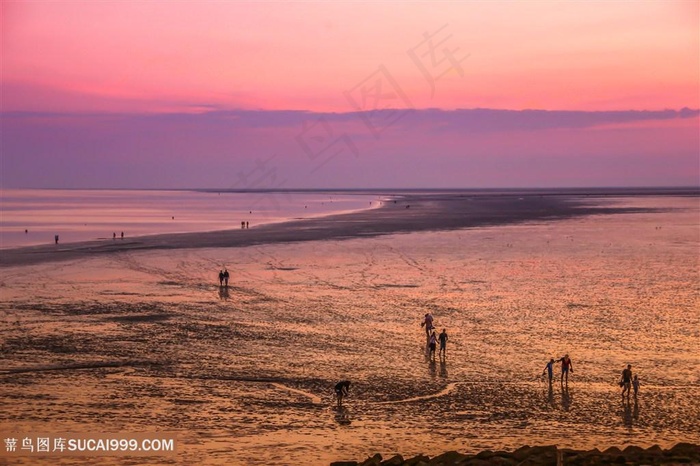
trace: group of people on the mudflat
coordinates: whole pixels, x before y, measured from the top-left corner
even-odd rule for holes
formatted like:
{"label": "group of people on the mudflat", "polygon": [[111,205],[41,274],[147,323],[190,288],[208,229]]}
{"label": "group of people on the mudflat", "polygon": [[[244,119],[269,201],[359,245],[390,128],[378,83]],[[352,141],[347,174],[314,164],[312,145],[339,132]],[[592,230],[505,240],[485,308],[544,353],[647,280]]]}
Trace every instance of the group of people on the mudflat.
{"label": "group of people on the mudflat", "polygon": [[[427,351],[433,360],[438,340],[440,344],[440,358],[446,357],[446,345],[448,336],[444,328],[438,337],[435,330],[433,314],[426,313],[420,327],[424,327],[426,332]],[[567,353],[564,356],[556,360],[553,358],[547,363],[542,373],[542,377],[547,374],[550,385],[553,380],[554,364],[561,363],[561,384],[568,386],[568,378],[569,372],[574,373],[572,360]],[[637,375],[632,374],[632,367],[629,363],[627,368],[622,371],[621,377],[619,384],[622,389],[622,396],[630,396],[632,389],[634,390],[634,396],[636,397],[639,390],[640,382]]]}
{"label": "group of people on the mudflat", "polygon": [[[542,373],[542,377],[547,373],[549,382],[551,385],[553,378],[553,368],[554,364],[561,362],[561,384],[564,385],[564,384],[568,385],[568,374],[569,372],[573,373],[573,364],[567,353],[565,356],[557,360],[553,358],[547,363]],[[639,390],[640,382],[637,375],[632,375],[632,368],[631,364],[628,364],[626,369],[622,370],[621,378],[619,382],[620,387],[622,387],[622,396],[630,396],[632,389],[634,390],[634,396],[636,397]]]}
{"label": "group of people on the mudflat", "polygon": [[421,327],[425,327],[427,344],[426,348],[428,354],[431,359],[435,359],[435,354],[438,341],[440,345],[439,354],[441,359],[446,358],[446,344],[448,340],[448,336],[444,327],[441,334],[437,335],[434,327],[432,314],[426,312],[424,319],[421,323]]}

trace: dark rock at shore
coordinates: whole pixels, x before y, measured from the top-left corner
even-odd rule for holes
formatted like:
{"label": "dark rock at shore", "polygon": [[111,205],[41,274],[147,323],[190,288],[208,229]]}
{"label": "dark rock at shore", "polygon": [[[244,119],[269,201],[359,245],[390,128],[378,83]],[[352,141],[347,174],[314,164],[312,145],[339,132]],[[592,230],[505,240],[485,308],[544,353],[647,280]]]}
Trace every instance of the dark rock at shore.
{"label": "dark rock at shore", "polygon": [[381,461],[381,466],[400,466],[405,464],[405,462],[402,456],[400,455],[396,455],[382,462]]}
{"label": "dark rock at shore", "polygon": [[615,446],[602,451],[597,449],[587,450],[559,449],[555,446],[524,446],[512,452],[486,450],[474,455],[466,455],[453,450],[431,458],[422,454],[405,460],[401,455],[397,455],[383,462],[380,454],[376,454],[363,462],[334,462],[331,466],[479,466],[497,465],[543,466],[562,464],[583,466],[605,464],[647,465],[668,464],[700,464],[700,446],[688,443],[679,443],[666,451],[657,445],[645,449],[637,446],[629,446],[621,450]]}
{"label": "dark rock at shore", "polygon": [[382,458],[383,459],[381,454],[377,453],[363,462],[362,461],[361,466],[380,466],[382,462]]}
{"label": "dark rock at shore", "polygon": [[428,464],[432,466],[437,466],[457,464],[468,456],[455,451],[451,451],[442,454],[433,458]]}

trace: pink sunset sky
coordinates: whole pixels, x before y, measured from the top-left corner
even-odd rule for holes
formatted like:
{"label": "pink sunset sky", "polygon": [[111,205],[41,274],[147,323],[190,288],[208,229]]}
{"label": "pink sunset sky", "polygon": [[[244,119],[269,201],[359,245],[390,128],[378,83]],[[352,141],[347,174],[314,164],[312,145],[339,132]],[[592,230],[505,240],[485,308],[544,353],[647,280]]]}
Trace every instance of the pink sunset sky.
{"label": "pink sunset sky", "polygon": [[535,187],[578,186],[697,186],[700,182],[700,141],[697,110],[700,106],[700,1],[358,2],[30,1],[2,1],[2,187],[228,188]]}

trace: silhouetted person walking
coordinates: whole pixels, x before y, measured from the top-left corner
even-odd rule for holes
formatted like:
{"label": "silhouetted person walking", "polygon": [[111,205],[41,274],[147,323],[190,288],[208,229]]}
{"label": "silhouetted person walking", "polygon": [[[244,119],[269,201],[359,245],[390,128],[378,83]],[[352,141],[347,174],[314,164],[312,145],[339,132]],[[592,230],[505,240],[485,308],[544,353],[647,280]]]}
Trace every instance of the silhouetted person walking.
{"label": "silhouetted person walking", "polygon": [[631,389],[632,375],[631,364],[628,364],[627,368],[622,371],[622,386],[623,388],[621,396],[624,397],[626,392],[629,399]]}
{"label": "silhouetted person walking", "polygon": [[440,356],[444,358],[446,355],[446,344],[448,340],[448,336],[446,332],[446,329],[443,329],[442,333],[438,337],[440,345],[440,351],[439,349]]}

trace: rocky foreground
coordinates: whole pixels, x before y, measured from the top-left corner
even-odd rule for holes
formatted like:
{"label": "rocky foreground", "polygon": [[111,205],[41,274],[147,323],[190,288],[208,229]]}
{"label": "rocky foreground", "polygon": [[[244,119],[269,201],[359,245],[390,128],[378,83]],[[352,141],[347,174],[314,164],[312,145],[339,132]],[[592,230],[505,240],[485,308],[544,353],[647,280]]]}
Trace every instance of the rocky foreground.
{"label": "rocky foreground", "polygon": [[603,451],[596,449],[585,451],[566,449],[559,449],[555,446],[542,446],[536,447],[524,446],[512,452],[498,451],[483,451],[474,455],[467,455],[452,451],[431,458],[421,455],[405,460],[400,454],[384,460],[380,454],[376,454],[362,462],[352,461],[340,461],[331,463],[331,466],[413,466],[502,465],[541,466],[618,464],[635,465],[676,464],[700,464],[700,445],[680,443],[669,449],[663,449],[656,445],[646,449],[630,445],[623,450],[613,446]]}

